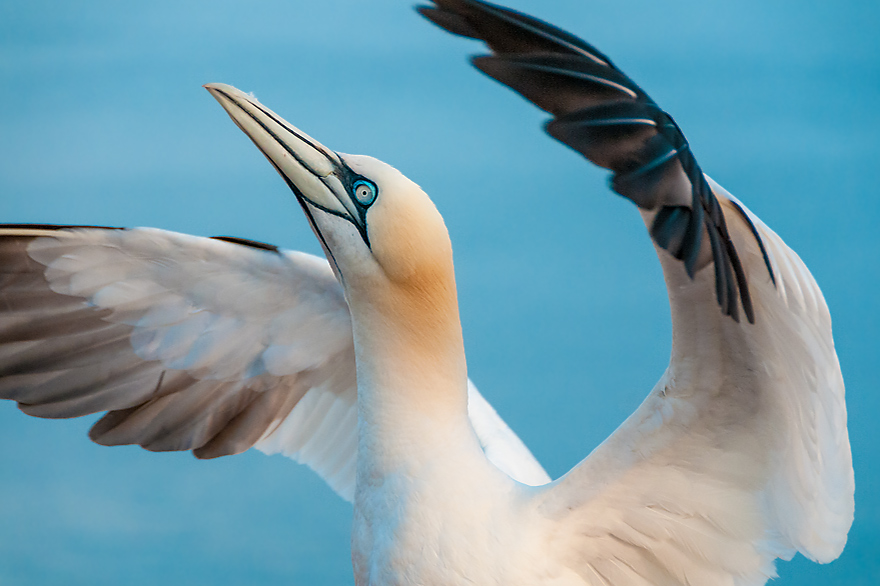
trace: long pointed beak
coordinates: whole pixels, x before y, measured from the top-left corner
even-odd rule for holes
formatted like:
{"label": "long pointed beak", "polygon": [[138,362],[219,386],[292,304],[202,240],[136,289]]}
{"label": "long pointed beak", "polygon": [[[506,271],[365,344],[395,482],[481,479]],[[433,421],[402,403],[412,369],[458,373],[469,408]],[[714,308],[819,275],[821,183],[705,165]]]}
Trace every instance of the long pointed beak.
{"label": "long pointed beak", "polygon": [[[240,129],[246,134],[274,166],[303,205],[308,204],[326,212],[345,218],[354,224],[366,241],[365,211],[358,206],[350,195],[351,171],[337,154],[292,125],[261,104],[253,97],[229,85],[212,83],[204,86],[221,105]],[[306,209],[313,227],[317,230],[310,211]]]}

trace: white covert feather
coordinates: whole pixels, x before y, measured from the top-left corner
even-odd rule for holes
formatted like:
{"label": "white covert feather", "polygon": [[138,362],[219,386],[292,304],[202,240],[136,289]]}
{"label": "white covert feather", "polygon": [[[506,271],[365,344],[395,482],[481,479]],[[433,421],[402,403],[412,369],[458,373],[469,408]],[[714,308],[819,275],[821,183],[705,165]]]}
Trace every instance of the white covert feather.
{"label": "white covert feather", "polygon": [[[357,448],[357,396],[350,314],[341,288],[325,259],[293,251],[274,252],[151,228],[127,230],[79,229],[55,231],[33,240],[26,249],[31,258],[46,266],[43,274],[51,290],[61,295],[83,299],[87,306],[111,311],[102,319],[126,327],[130,348],[135,355],[123,358],[134,364],[145,364],[143,376],[123,380],[124,388],[111,385],[88,404],[99,410],[128,408],[133,397],[143,397],[155,384],[156,368],[148,365],[156,360],[168,371],[182,371],[198,380],[228,383],[212,393],[220,406],[247,398],[246,391],[285,390],[295,408],[275,421],[254,446],[267,454],[281,453],[316,470],[346,501],[353,499]],[[478,431],[489,435],[482,439],[491,460],[502,469],[526,467],[533,474],[547,476],[528,451],[473,387]],[[176,411],[190,412],[204,394],[196,381],[193,392],[182,399],[166,397],[141,410],[125,427],[104,434],[109,443],[140,425],[144,435],[152,428],[159,430]],[[85,383],[96,379],[94,369],[65,373],[65,377],[81,377]]]}
{"label": "white covert feather", "polygon": [[640,408],[585,460],[543,493],[541,510],[560,521],[554,547],[589,585],[673,584],[760,585],[775,574],[773,559],[790,558],[796,550],[817,561],[829,562],[841,553],[853,516],[853,480],[842,379],[833,346],[827,308],[814,279],[795,253],[746,209],[767,248],[778,286],[773,286],[759,250],[744,221],[724,198],[730,196],[713,183],[749,278],[757,323],[737,323],[717,311],[711,267],[690,280],[680,263],[659,249],[673,308],[673,355],[669,368]]}
{"label": "white covert feather", "polygon": [[[237,453],[253,446],[306,463],[354,505],[352,560],[357,584],[482,584],[576,586],[759,586],[775,573],[774,561],[798,552],[824,563],[841,554],[852,519],[854,486],[843,385],[824,298],[805,265],[776,235],[714,182],[708,237],[687,242],[695,256],[742,267],[734,289],[730,266],[696,264],[692,278],[681,261],[657,245],[670,299],[674,335],[669,367],[643,403],[616,431],[564,477],[554,483],[468,380],[450,244],[445,224],[425,192],[394,169],[370,157],[333,154],[233,87],[214,83],[206,87],[291,183],[345,286],[345,293],[327,263],[312,256],[154,230],[0,228],[0,254],[4,260],[0,358],[0,397],[14,399],[26,413],[43,417],[70,417],[108,410],[89,435],[104,444],[136,443],[154,451],[191,449],[201,458]],[[667,184],[631,171],[646,189],[684,188],[684,160],[675,160]],[[355,174],[370,186],[369,215],[341,179]],[[680,203],[674,196],[669,207],[644,205],[640,211],[648,226]],[[546,40],[556,34],[526,20],[524,31]],[[741,304],[750,319],[738,321],[731,301]],[[521,16],[504,12],[502,31]],[[730,234],[723,253],[714,238]],[[481,7],[496,21],[498,7]],[[447,13],[438,22],[457,22]]]}

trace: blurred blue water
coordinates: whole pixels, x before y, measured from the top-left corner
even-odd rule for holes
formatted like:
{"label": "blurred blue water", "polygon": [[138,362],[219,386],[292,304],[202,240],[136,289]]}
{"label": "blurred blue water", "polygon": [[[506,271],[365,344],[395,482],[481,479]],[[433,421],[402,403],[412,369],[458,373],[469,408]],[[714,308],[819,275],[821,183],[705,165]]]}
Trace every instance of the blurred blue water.
{"label": "blurred blue water", "polygon": [[[263,102],[335,150],[372,154],[397,166],[430,193],[445,216],[453,240],[471,377],[555,476],[580,460],[633,410],[663,371],[669,354],[669,320],[664,288],[653,250],[632,205],[609,192],[602,173],[541,133],[542,113],[470,69],[464,58],[479,46],[438,32],[414,14],[408,2],[355,0],[232,2],[0,1],[0,221],[155,226],[203,235],[230,234],[320,253],[291,196],[260,155],[200,86],[216,80],[254,91]],[[682,1],[677,3],[520,0],[514,6],[563,25],[596,44],[678,119],[704,169],[750,206],[802,256],[823,288],[834,319],[837,348],[846,381],[857,486],[857,517],[844,556],[829,567],[797,561],[779,566],[781,585],[875,585],[880,575],[880,463],[876,450],[880,401],[874,387],[880,318],[879,220],[880,4],[872,3]],[[348,542],[349,508],[308,471],[283,458],[249,454],[202,463],[185,454],[154,455],[135,448],[101,449],[86,440],[87,421],[35,421],[0,403],[0,584],[225,584],[258,583],[335,584],[351,582]]]}

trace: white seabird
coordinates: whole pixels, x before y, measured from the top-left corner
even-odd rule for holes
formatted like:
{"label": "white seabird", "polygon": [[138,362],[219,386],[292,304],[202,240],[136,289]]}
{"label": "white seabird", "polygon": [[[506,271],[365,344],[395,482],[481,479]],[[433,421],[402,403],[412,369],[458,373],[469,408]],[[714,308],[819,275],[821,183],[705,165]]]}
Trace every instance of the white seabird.
{"label": "white seabird", "polygon": [[612,436],[562,479],[551,484],[538,463],[467,383],[448,237],[441,218],[421,189],[376,159],[333,153],[240,91],[216,84],[208,88],[284,177],[298,198],[331,262],[237,240],[211,240],[149,229],[119,230],[8,226],[0,240],[4,308],[0,322],[0,393],[33,415],[62,418],[109,410],[90,433],[101,444],[137,443],[153,450],[193,450],[202,458],[239,452],[253,445],[267,452],[283,452],[311,465],[342,495],[355,499],[353,557],[357,584],[759,584],[772,572],[772,560],[799,551],[821,562],[839,555],[852,519],[852,475],[842,383],[823,297],[803,263],[775,234],[723,190],[703,177],[675,124],[594,48],[547,25],[487,4],[444,1],[427,14],[454,32],[484,38],[499,54],[477,64],[557,116],[549,131],[616,173],[614,188],[639,204],[658,247],[673,311],[673,354],[669,368],[643,404]]}

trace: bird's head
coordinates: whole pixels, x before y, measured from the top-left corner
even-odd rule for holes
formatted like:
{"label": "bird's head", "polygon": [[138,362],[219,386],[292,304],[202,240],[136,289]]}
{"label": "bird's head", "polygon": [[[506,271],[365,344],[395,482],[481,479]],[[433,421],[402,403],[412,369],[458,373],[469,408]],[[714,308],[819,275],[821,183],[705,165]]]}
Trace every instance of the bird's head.
{"label": "bird's head", "polygon": [[274,166],[296,196],[350,300],[364,290],[391,289],[406,297],[430,295],[431,291],[454,289],[451,248],[447,231],[439,212],[428,197],[418,186],[392,167],[371,157],[337,153],[325,147],[258,102],[254,97],[228,85],[210,84],[205,86]]}

